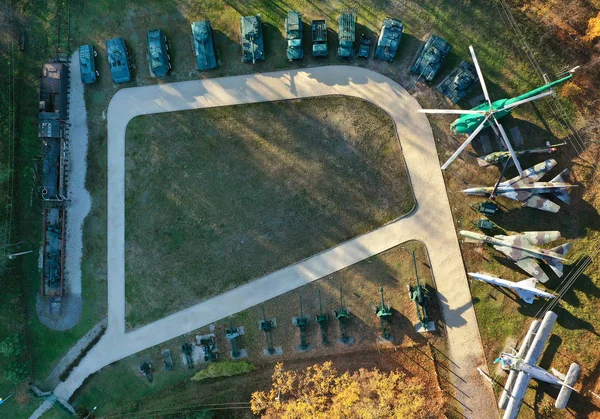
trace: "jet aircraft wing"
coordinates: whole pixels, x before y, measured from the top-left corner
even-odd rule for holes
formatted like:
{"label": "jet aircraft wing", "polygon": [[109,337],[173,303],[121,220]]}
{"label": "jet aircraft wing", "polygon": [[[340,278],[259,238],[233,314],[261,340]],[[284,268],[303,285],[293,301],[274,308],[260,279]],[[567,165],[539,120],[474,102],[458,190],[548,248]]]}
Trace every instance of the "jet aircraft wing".
{"label": "jet aircraft wing", "polygon": [[518,294],[526,303],[531,304],[532,304],[534,299],[534,295],[531,291],[521,290],[515,290]]}
{"label": "jet aircraft wing", "polygon": [[549,212],[556,213],[560,210],[560,206],[548,199],[536,194],[529,194],[531,196],[524,200],[520,200],[525,206]]}
{"label": "jet aircraft wing", "polygon": [[556,240],[562,237],[560,231],[536,231],[534,232],[523,232],[520,236],[524,236],[527,241],[532,245],[539,245],[548,243]]}
{"label": "jet aircraft wing", "polygon": [[541,268],[537,261],[533,258],[529,257],[525,257],[516,261],[516,265],[536,279],[540,282],[545,283],[550,279],[546,274]]}
{"label": "jet aircraft wing", "polygon": [[523,176],[519,175],[504,182],[499,185],[501,186],[512,186],[516,188],[539,180],[547,173],[555,167],[557,163],[554,159],[549,159],[545,161],[540,163],[539,163],[532,167],[527,169],[523,172]]}

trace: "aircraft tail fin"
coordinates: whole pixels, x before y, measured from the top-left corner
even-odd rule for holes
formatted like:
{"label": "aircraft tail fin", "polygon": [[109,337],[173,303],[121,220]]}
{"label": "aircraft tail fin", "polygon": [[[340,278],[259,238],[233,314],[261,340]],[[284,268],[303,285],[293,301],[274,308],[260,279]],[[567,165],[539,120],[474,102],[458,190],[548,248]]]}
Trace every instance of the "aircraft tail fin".
{"label": "aircraft tail fin", "polygon": [[[564,190],[557,191],[552,194],[562,201],[568,204],[572,203],[571,202],[571,197],[568,189],[562,189]],[[558,175],[551,180],[551,182],[566,182],[566,178],[567,180],[569,176],[569,169],[565,169]]]}
{"label": "aircraft tail fin", "polygon": [[558,409],[564,409],[568,402],[570,396],[573,390],[573,387],[579,377],[581,370],[580,366],[576,363],[572,363],[569,369],[563,382],[558,396],[555,403],[555,407]]}
{"label": "aircraft tail fin", "polygon": [[565,255],[568,253],[572,245],[572,243],[565,243],[565,244],[558,246],[555,247],[549,250],[553,252],[564,256]]}
{"label": "aircraft tail fin", "polygon": [[548,264],[557,276],[560,277],[563,275],[563,271],[564,267],[563,263],[557,260],[553,259],[554,260],[547,261]]}

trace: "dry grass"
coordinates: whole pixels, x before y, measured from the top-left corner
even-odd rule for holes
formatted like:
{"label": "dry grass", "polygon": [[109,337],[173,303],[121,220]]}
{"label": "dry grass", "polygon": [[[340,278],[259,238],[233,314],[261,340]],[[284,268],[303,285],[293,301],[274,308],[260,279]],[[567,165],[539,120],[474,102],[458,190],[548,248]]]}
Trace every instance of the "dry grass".
{"label": "dry grass", "polygon": [[270,103],[231,108],[191,111],[136,118],[129,126],[126,143],[126,293],[129,326],[138,326],[308,257],[384,224],[409,212],[414,202],[393,124],[381,110],[364,101],[347,98],[317,98],[290,102]]}

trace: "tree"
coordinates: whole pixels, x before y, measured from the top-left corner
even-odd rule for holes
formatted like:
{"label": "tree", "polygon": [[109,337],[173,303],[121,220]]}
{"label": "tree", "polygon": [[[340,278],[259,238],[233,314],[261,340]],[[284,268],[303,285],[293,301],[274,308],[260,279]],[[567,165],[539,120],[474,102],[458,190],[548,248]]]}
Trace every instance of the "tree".
{"label": "tree", "polygon": [[17,333],[13,333],[0,342],[0,353],[8,358],[17,357],[21,353],[22,349],[22,336]]}
{"label": "tree", "polygon": [[408,378],[400,371],[382,372],[376,369],[372,370],[361,369],[353,373],[348,372],[339,375],[330,361],[320,365],[314,365],[303,371],[285,371],[281,362],[276,365],[273,373],[271,389],[267,392],[256,392],[252,394],[251,405],[253,413],[269,417],[286,419],[310,417],[315,419],[358,418],[419,418],[436,417],[440,414],[441,400],[433,396],[427,400],[427,409],[423,385],[416,377]]}
{"label": "tree", "polygon": [[588,27],[586,33],[584,37],[585,40],[592,41],[599,37],[600,37],[600,11],[596,17],[594,17],[590,18],[588,22]]}

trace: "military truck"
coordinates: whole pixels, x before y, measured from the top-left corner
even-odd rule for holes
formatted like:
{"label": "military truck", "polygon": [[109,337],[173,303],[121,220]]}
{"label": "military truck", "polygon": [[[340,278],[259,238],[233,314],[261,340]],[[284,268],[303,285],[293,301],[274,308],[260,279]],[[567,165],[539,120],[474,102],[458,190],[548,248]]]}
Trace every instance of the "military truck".
{"label": "military truck", "polygon": [[197,69],[201,71],[212,69],[217,67],[217,63],[211,25],[208,20],[204,20],[191,23],[192,35],[192,42],[196,58]]}
{"label": "military truck", "polygon": [[315,57],[325,57],[328,55],[327,34],[326,20],[313,20],[311,25],[312,27],[312,55]]}
{"label": "military truck", "polygon": [[423,78],[428,82],[432,81],[440,68],[445,58],[451,49],[451,45],[441,38],[435,35],[431,35],[424,45],[422,45],[418,51],[414,62],[411,68],[411,72],[419,75],[418,80]]}
{"label": "military truck", "polygon": [[167,38],[166,37],[161,29],[154,29],[147,32],[147,43],[149,68],[151,73],[154,77],[163,78],[165,77],[171,68],[170,59],[168,52]]}
{"label": "military truck", "polygon": [[457,67],[437,85],[437,89],[443,94],[450,99],[453,104],[457,103],[461,99],[465,97],[473,87],[477,84],[478,78],[476,71],[473,65],[465,61],[461,61],[458,67]]}
{"label": "military truck", "polygon": [[125,41],[123,38],[114,38],[107,41],[106,42],[107,53],[109,65],[113,82],[117,84],[127,82],[131,80],[131,74],[129,58]]}
{"label": "military truck", "polygon": [[370,56],[371,48],[372,44],[372,40],[368,37],[363,34],[362,33],[358,43],[359,45],[357,54],[357,58],[361,58],[368,59]]}
{"label": "military truck", "polygon": [[386,18],[381,29],[374,55],[373,57],[384,61],[393,62],[402,37],[404,26],[400,21],[390,18]]}
{"label": "military truck", "polygon": [[97,53],[91,45],[82,45],[79,49],[79,55],[80,75],[82,83],[86,84],[90,84],[95,82],[97,77],[99,74],[95,67],[95,58],[97,55]]}
{"label": "military truck", "polygon": [[303,59],[304,53],[302,43],[302,22],[300,13],[297,11],[289,11],[285,20],[285,27],[287,43],[287,47],[286,51],[287,57],[290,61],[294,60]]}
{"label": "military truck", "polygon": [[356,16],[354,12],[350,11],[346,11],[341,14],[338,20],[339,36],[338,34],[339,42],[337,52],[338,58],[349,58],[353,56],[355,36],[355,30]]}
{"label": "military truck", "polygon": [[242,52],[242,62],[251,62],[254,64],[258,60],[265,61],[264,42],[262,28],[262,20],[261,15],[256,15],[254,16],[244,16],[240,17]]}

